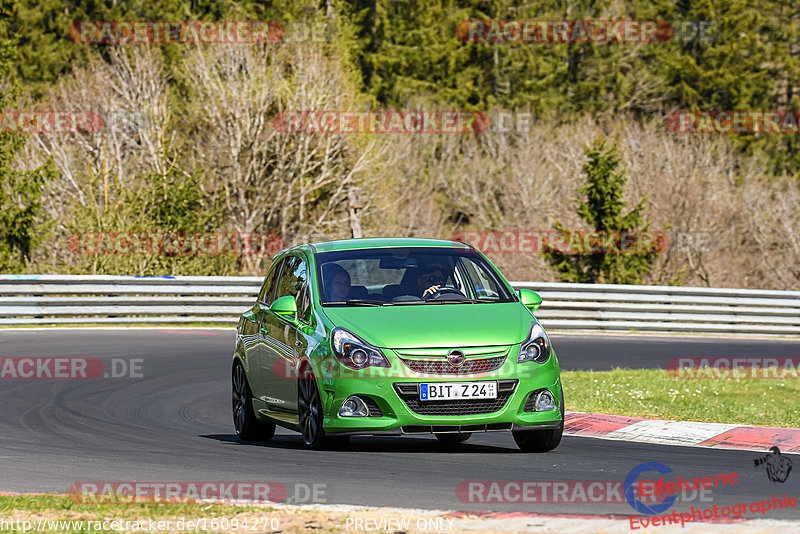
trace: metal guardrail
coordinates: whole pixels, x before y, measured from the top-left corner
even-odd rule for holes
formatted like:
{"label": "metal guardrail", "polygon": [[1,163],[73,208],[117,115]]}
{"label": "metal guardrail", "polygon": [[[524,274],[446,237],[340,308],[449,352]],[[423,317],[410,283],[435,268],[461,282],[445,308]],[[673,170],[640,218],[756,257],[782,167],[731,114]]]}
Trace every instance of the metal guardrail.
{"label": "metal guardrail", "polygon": [[800,291],[786,291],[670,286],[512,282],[513,287],[533,289],[541,295],[544,304],[535,314],[545,327],[552,330],[593,330],[625,332],[630,331],[684,333],[729,333],[800,336]]}
{"label": "metal guardrail", "polygon": [[[261,277],[231,277],[171,276],[149,277],[101,275],[97,276],[65,275],[0,275],[0,325],[91,324],[159,324],[196,323],[235,324],[240,313],[252,305],[262,281]],[[556,330],[627,332],[632,331],[680,333],[732,333],[800,336],[800,291],[779,291],[662,286],[512,282],[513,287],[533,289],[541,295],[544,302],[536,314],[546,328]]]}

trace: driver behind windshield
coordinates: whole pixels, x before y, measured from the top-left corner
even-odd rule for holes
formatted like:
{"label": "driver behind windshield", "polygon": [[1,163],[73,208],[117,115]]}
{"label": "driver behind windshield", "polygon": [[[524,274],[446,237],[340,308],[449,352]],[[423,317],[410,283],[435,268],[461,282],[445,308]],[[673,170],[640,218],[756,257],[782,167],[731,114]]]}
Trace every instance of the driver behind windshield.
{"label": "driver behind windshield", "polygon": [[343,268],[337,264],[333,263],[329,263],[322,266],[323,278],[323,284],[328,302],[339,302],[346,301],[351,289],[351,279],[349,273]]}
{"label": "driver behind windshield", "polygon": [[417,277],[417,287],[418,293],[423,297],[435,294],[441,287],[444,283],[445,278],[442,268],[436,264],[431,264]]}

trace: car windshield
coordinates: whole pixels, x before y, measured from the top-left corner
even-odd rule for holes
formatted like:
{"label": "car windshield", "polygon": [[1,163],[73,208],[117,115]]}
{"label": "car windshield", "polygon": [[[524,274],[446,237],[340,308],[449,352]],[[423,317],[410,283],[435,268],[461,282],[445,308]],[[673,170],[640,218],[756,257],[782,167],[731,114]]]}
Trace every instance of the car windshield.
{"label": "car windshield", "polygon": [[411,305],[416,304],[451,304],[511,302],[517,300],[515,295],[506,287],[489,263],[476,251],[454,248],[395,247],[391,248],[364,249],[316,253],[316,261],[321,289],[321,300],[324,305],[349,306]]}

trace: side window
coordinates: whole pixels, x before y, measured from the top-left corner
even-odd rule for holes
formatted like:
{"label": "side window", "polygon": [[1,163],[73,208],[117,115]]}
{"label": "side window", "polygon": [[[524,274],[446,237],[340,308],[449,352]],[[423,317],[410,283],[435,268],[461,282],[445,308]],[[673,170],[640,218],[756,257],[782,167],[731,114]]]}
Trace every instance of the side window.
{"label": "side window", "polygon": [[468,259],[462,259],[463,264],[467,272],[467,276],[471,279],[476,294],[476,298],[480,298],[496,299],[500,297],[502,291],[491,277],[485,271],[483,266],[477,265],[472,261]]}
{"label": "side window", "polygon": [[275,286],[283,259],[274,263],[265,278],[265,280],[259,293],[258,300],[268,305],[272,304],[275,293]]}
{"label": "side window", "polygon": [[300,308],[302,301],[302,291],[307,281],[307,271],[306,264],[299,256],[290,256],[285,261],[283,270],[278,287],[277,298],[289,295],[295,296],[298,302],[298,308]]}
{"label": "side window", "polygon": [[305,322],[307,324],[311,324],[311,299],[308,281],[306,282],[301,289],[301,295],[297,298],[298,304],[298,315],[301,321]]}

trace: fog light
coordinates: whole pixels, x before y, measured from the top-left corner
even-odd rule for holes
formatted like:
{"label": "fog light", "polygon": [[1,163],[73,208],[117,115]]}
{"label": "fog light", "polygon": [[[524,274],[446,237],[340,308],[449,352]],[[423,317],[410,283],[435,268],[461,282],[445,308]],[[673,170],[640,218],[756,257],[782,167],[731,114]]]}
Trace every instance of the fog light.
{"label": "fog light", "polygon": [[365,417],[369,416],[369,411],[363,400],[357,396],[351,396],[345,400],[339,411],[339,415],[343,417]]}
{"label": "fog light", "polygon": [[535,404],[535,411],[549,411],[555,409],[555,403],[554,398],[551,393],[547,390],[542,390],[537,396]]}

